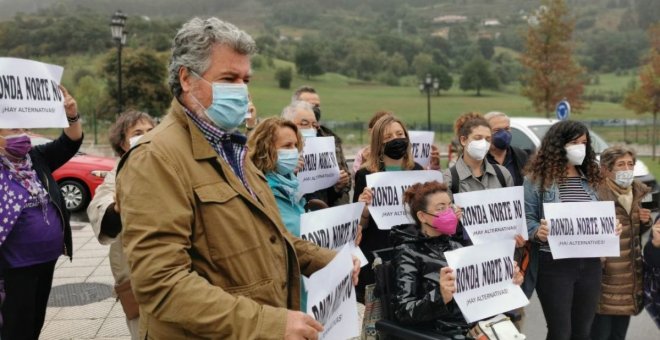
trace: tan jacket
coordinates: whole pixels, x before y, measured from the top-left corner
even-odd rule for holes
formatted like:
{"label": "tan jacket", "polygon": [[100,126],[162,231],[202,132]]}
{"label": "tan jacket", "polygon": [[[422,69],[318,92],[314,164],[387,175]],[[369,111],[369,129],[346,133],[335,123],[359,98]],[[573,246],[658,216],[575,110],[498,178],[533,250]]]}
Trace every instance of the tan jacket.
{"label": "tan jacket", "polygon": [[643,305],[642,264],[641,241],[640,235],[650,227],[650,222],[645,224],[640,222],[639,213],[641,200],[650,190],[642,183],[636,180],[633,183],[633,201],[630,215],[618,201],[612,190],[603,182],[597,193],[600,201],[614,201],[615,205],[616,216],[623,227],[620,237],[620,257],[609,257],[604,259],[600,301],[596,313],[608,315],[637,315],[642,309]]}
{"label": "tan jacket", "polygon": [[124,230],[124,252],[128,254],[134,293],[140,306],[141,338],[162,339],[283,339],[288,309],[298,310],[300,298],[300,274],[310,275],[330,262],[335,253],[297,238],[290,234],[282,223],[274,197],[263,174],[248,160],[245,165],[245,177],[257,197],[252,196],[224,160],[220,159],[194,123],[184,112],[178,101],[174,100],[166,118],[134,148],[118,171],[117,190]]}
{"label": "tan jacket", "polygon": [[122,233],[119,233],[115,239],[101,232],[101,224],[105,213],[108,206],[114,202],[115,192],[115,185],[116,167],[110,172],[108,172],[102,184],[97,187],[94,197],[87,209],[87,213],[93,230],[99,242],[104,245],[110,244],[109,259],[111,271],[117,284],[121,283],[128,279],[130,271],[127,259],[123,253],[121,243]]}

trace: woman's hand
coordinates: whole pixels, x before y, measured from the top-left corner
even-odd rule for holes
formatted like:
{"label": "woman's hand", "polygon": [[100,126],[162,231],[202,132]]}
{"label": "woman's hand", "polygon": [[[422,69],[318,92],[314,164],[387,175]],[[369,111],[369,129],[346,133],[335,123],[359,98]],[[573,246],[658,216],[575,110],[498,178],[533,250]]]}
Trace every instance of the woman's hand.
{"label": "woman's hand", "polygon": [[518,234],[515,237],[516,244],[516,248],[521,248],[525,246],[526,241],[523,237],[522,235]]}
{"label": "woman's hand", "polygon": [[63,95],[64,99],[64,106],[66,114],[68,118],[75,118],[78,113],[77,104],[76,100],[72,97],[64,86],[60,85],[59,87]]}
{"label": "woman's hand", "polygon": [[514,260],[514,271],[513,278],[512,282],[516,285],[520,286],[523,282],[524,280],[524,276],[519,267],[516,260],[515,262]]}
{"label": "woman's hand", "polygon": [[337,182],[334,187],[336,192],[341,192],[349,183],[350,178],[348,173],[344,170],[340,170],[340,176]]}
{"label": "woman's hand", "polygon": [[450,267],[443,267],[440,271],[440,278],[439,282],[441,295],[445,304],[449,303],[453,299],[453,295],[456,291],[455,279],[455,275],[453,271]]}
{"label": "woman's hand", "polygon": [[362,236],[362,226],[360,225],[358,225],[357,233],[355,241],[355,246],[359,246],[361,242]]}
{"label": "woman's hand", "polygon": [[651,210],[643,208],[640,208],[639,210],[639,214],[640,222],[645,223],[649,223],[651,220]]}
{"label": "woman's hand", "polygon": [[298,164],[294,170],[294,174],[296,174],[301,170],[303,169],[304,165],[304,159],[302,153],[301,153],[298,160]]}
{"label": "woman's hand", "polygon": [[453,205],[453,208],[456,215],[457,219],[458,220],[460,221],[462,217],[463,213],[463,209],[458,205]]}
{"label": "woman's hand", "polygon": [[370,187],[365,187],[363,191],[359,196],[358,198],[358,202],[364,202],[365,204],[364,210],[363,210],[362,214],[362,218],[365,219],[369,217],[369,213],[368,208],[371,204],[373,199],[373,193]]}
{"label": "woman's hand", "polygon": [[623,227],[622,226],[622,225],[618,219],[616,219],[615,235],[618,236],[620,236],[622,232]]}
{"label": "woman's hand", "polygon": [[541,241],[543,242],[547,242],[547,238],[549,234],[549,228],[545,219],[541,219],[539,227],[537,229],[536,234],[536,238]]}

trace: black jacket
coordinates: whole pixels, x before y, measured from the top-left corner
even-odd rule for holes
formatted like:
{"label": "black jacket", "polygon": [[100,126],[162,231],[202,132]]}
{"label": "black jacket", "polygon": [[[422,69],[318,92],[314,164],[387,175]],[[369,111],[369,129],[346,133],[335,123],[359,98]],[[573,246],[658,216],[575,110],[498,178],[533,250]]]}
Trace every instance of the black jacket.
{"label": "black jacket", "polygon": [[394,315],[399,323],[445,332],[448,326],[459,327],[465,330],[469,327],[454,299],[447,304],[443,302],[439,285],[440,269],[448,265],[444,253],[462,247],[459,243],[452,241],[449,236],[429,237],[424,236],[413,226],[400,226],[393,229],[391,233],[391,242],[396,244],[393,266],[395,272],[396,282],[393,301]]}
{"label": "black jacket", "polygon": [[58,139],[46,144],[35,146],[29,153],[33,164],[33,168],[36,172],[43,185],[46,186],[51,202],[55,205],[62,222],[64,237],[64,248],[63,253],[71,259],[73,250],[72,245],[72,235],[70,223],[70,214],[65,206],[63,197],[58,184],[53,177],[52,173],[76,155],[82,143],[83,137],[78,141],[74,141],[68,138],[63,132]]}

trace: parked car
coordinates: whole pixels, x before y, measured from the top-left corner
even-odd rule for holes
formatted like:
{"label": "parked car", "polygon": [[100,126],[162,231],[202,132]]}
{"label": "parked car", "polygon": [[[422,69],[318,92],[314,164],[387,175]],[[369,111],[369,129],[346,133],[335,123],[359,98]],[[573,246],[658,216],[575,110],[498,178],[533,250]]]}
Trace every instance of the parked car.
{"label": "parked car", "polygon": [[[555,119],[529,118],[522,118],[512,117],[511,120],[512,145],[516,146],[525,150],[531,154],[536,151],[537,147],[540,146],[542,139],[552,124],[559,121]],[[654,210],[660,209],[660,186],[645,164],[641,161],[637,160],[634,169],[635,178],[646,184],[652,190],[642,201],[642,205],[646,208]],[[608,143],[596,133],[590,130],[590,134],[594,150],[598,156],[602,151],[608,147]]]}
{"label": "parked car", "polygon": [[[59,185],[64,198],[66,208],[72,212],[77,212],[85,209],[93,197],[96,189],[103,181],[108,172],[112,170],[116,162],[114,158],[95,156],[80,152],[52,174]],[[52,140],[42,136],[36,135],[30,135],[33,146],[50,142]]]}

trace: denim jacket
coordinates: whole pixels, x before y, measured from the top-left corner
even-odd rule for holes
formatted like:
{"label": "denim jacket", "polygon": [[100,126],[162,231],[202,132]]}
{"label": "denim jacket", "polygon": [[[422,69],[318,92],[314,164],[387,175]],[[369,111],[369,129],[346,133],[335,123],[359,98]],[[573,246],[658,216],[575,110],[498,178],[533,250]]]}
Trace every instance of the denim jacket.
{"label": "denim jacket", "polygon": [[[535,233],[540,224],[540,220],[544,218],[542,211],[542,203],[559,203],[560,201],[558,183],[553,183],[550,187],[543,192],[543,201],[540,200],[540,194],[541,192],[538,183],[532,182],[529,177],[525,177],[523,185],[524,190],[526,221],[528,231],[529,239],[532,240]],[[583,175],[581,183],[583,188],[593,201],[597,201],[598,199],[596,192],[589,184]]]}
{"label": "denim jacket", "polygon": [[[540,224],[540,220],[545,218],[542,209],[542,203],[560,203],[558,183],[553,183],[549,188],[544,190],[542,201],[540,196],[541,192],[539,185],[531,180],[529,177],[525,177],[523,185],[524,190],[526,221],[529,239],[534,240],[534,235]],[[540,244],[537,242],[532,242],[532,250],[530,254],[530,259],[529,266],[525,274],[524,282],[521,287],[529,299],[534,291],[536,283],[538,271],[538,261]],[[581,183],[583,188],[591,198],[594,201],[598,200],[596,192],[589,184],[583,175]]]}

